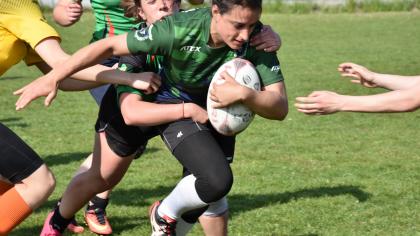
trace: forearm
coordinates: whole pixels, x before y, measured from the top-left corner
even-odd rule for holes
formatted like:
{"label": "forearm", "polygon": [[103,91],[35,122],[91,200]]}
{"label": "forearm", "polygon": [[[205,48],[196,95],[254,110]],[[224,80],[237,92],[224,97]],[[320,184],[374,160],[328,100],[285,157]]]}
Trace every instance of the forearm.
{"label": "forearm", "polygon": [[100,86],[103,85],[102,83],[86,81],[77,80],[68,78],[68,79],[63,80],[59,85],[59,89],[63,91],[83,91],[95,88]]}
{"label": "forearm", "polygon": [[385,74],[375,73],[374,76],[374,81],[378,86],[391,90],[398,90],[409,89],[417,85],[420,85],[420,76],[405,76],[395,75]]}
{"label": "forearm", "polygon": [[412,89],[406,90],[398,90],[385,93],[381,94],[366,96],[342,96],[342,105],[339,111],[364,112],[403,112],[414,111],[420,107],[420,86],[416,86],[418,87]]}
{"label": "forearm", "polygon": [[135,74],[122,71],[98,64],[85,69],[74,74],[70,78],[83,81],[94,82],[105,84],[115,84],[126,85],[130,86],[134,78]]}
{"label": "forearm", "polygon": [[74,55],[69,58],[61,65],[52,67],[54,68],[51,72],[51,76],[58,82],[70,76],[75,73],[74,78],[79,79],[86,78],[86,71],[79,74],[75,74],[77,72],[81,71],[81,70],[94,65],[107,58],[113,55],[123,55],[124,53],[128,53],[128,49],[122,50],[122,52],[114,49],[113,46],[115,43],[119,43],[117,37],[121,40],[121,36],[117,36],[101,40],[79,50]]}
{"label": "forearm", "polygon": [[257,114],[267,119],[282,120],[287,116],[288,112],[288,105],[287,96],[282,82],[280,87],[277,85],[273,85],[275,89],[274,90],[268,89],[261,91],[257,91],[247,88],[246,88],[248,92],[244,93],[245,97],[242,101],[243,103]]}
{"label": "forearm", "polygon": [[147,102],[137,101],[139,102],[132,102],[121,105],[121,110],[124,120],[127,125],[144,126],[152,126],[166,123],[178,120],[184,118],[184,104],[158,104]]}

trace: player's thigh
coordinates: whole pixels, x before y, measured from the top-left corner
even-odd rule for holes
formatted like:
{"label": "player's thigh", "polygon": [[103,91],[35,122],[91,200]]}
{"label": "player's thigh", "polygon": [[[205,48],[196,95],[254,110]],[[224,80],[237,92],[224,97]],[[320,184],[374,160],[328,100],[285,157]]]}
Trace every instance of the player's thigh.
{"label": "player's thigh", "polygon": [[121,180],[127,170],[133,159],[135,155],[131,155],[123,157],[120,156],[114,152],[112,150],[108,144],[105,132],[101,132],[96,134],[94,151],[93,156],[92,165],[90,170],[94,172],[95,175],[103,179],[108,185],[113,186]]}
{"label": "player's thigh", "polygon": [[20,183],[15,184],[16,189],[25,201],[31,208],[31,209],[35,209],[39,207],[42,203],[46,201],[53,191],[55,187],[55,181],[54,177],[52,173],[44,163],[34,172]]}
{"label": "player's thigh", "polygon": [[21,139],[18,136],[5,126],[0,123],[0,175],[7,179],[14,184],[20,182],[29,176],[39,168],[44,163],[40,157]]}

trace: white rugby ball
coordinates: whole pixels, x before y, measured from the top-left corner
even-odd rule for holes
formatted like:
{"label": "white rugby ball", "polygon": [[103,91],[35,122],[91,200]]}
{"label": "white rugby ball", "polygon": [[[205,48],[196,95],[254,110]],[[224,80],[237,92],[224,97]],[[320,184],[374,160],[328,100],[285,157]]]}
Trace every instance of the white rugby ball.
{"label": "white rugby ball", "polygon": [[213,127],[221,134],[231,136],[239,133],[245,129],[250,124],[254,117],[254,113],[247,107],[241,103],[236,103],[223,108],[213,108],[214,101],[210,99],[210,91],[214,83],[219,84],[224,83],[224,79],[219,76],[224,70],[240,84],[249,88],[260,91],[261,87],[259,76],[251,62],[239,58],[235,58],[225,63],[218,69],[213,77],[209,87],[210,88],[207,97],[207,110],[209,119]]}

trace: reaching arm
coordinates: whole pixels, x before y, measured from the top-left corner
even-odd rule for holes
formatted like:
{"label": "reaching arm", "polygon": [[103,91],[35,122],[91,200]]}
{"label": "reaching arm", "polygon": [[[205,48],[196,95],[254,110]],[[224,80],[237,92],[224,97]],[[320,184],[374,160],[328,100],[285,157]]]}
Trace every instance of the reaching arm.
{"label": "reaching arm", "polygon": [[[141,80],[144,78],[139,78],[138,75],[117,70],[115,70],[109,67],[98,64],[80,71],[80,72],[74,74],[69,78],[80,80],[92,82],[98,82],[98,86],[100,84],[109,83],[127,85],[135,88],[142,89],[149,89],[141,87],[144,85]],[[58,67],[64,65],[71,56],[64,52],[59,43],[55,38],[49,38],[40,42],[35,48],[36,51],[41,57],[45,62],[37,64],[38,68],[45,74],[49,72],[52,68]],[[80,89],[75,89],[79,91],[83,89],[83,85]]]}
{"label": "reaching arm", "polygon": [[127,125],[148,126],[158,125],[185,118],[190,118],[200,123],[204,123],[208,121],[207,113],[204,109],[193,103],[167,104],[159,104],[143,101],[140,95],[128,93],[123,93],[120,98],[120,102],[121,112],[125,122]]}
{"label": "reaching arm", "polygon": [[77,22],[80,18],[83,12],[83,5],[82,7],[81,1],[67,0],[59,0],[54,7],[53,14],[54,21],[58,24],[64,27],[70,26]]}
{"label": "reaching arm", "polygon": [[354,112],[408,112],[416,110],[420,107],[420,84],[412,88],[403,90],[397,90],[375,95],[365,96],[347,96],[328,91],[317,91],[312,93],[307,97],[300,97],[296,98],[296,103],[295,105],[298,111],[302,112],[309,115],[321,115],[330,114],[341,111]]}
{"label": "reaching arm", "polygon": [[351,82],[361,84],[366,87],[380,87],[385,88],[389,90],[397,90],[408,89],[420,84],[420,76],[402,76],[398,75],[382,74],[373,72],[362,66],[354,63],[347,62],[339,65],[338,70],[342,76],[350,77],[352,78]]}
{"label": "reaching arm", "polygon": [[[33,100],[41,96],[47,96],[44,103],[47,107],[56,96],[56,95],[59,82],[68,77],[74,73],[93,65],[113,55],[123,55],[129,53],[126,42],[126,35],[121,35],[104,39],[96,42],[86,47],[81,49],[72,56],[66,60],[62,59],[68,57],[58,45],[61,53],[54,62],[54,57],[48,54],[40,54],[46,62],[54,68],[47,74],[39,78],[23,88],[13,93],[20,96],[16,104],[16,109],[19,110],[23,108]],[[36,46],[36,50],[44,51],[41,46]],[[84,75],[92,78],[90,74]],[[79,73],[86,73],[86,70]],[[75,74],[76,77],[82,74]],[[96,73],[100,73],[97,70]]]}

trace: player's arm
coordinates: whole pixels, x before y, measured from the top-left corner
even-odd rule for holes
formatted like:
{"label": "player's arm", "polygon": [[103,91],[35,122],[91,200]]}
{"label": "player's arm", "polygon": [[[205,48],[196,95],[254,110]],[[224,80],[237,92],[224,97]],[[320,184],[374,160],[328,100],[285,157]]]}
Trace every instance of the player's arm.
{"label": "player's arm", "polygon": [[[16,104],[16,109],[19,110],[23,108],[32,101],[41,96],[46,96],[44,103],[48,107],[56,95],[59,82],[71,75],[114,55],[119,56],[126,55],[130,53],[146,52],[155,53],[162,55],[167,55],[167,53],[172,47],[172,40],[168,40],[164,35],[173,35],[168,18],[165,18],[165,20],[159,21],[154,28],[152,24],[148,29],[130,32],[130,37],[125,34],[117,36],[105,38],[89,45],[81,49],[63,63],[54,68],[53,70],[44,76],[39,78],[23,88],[13,93],[20,96]],[[160,37],[152,37],[158,35]]]}
{"label": "player's arm", "polygon": [[221,84],[214,84],[212,89],[210,89],[211,99],[216,102],[214,108],[224,107],[237,102],[241,102],[252,110],[257,114],[265,118],[270,119],[282,120],[288,115],[288,102],[285,85],[283,81],[283,76],[280,68],[280,64],[275,53],[269,53],[262,51],[255,50],[250,52],[250,60],[254,65],[259,75],[263,85],[262,91],[257,91],[241,85],[225,72],[221,73],[221,77],[225,78],[225,82]]}
{"label": "player's arm", "polygon": [[83,11],[83,7],[81,3],[81,1],[73,0],[59,0],[54,7],[53,12],[53,18],[56,23],[60,25],[65,27],[70,26],[77,22],[80,18],[82,15]]}
{"label": "player's arm", "polygon": [[[80,91],[93,88],[107,83],[127,85],[135,88],[147,90],[153,89],[153,84],[159,82],[152,78],[144,75],[129,73],[113,69],[109,67],[98,64],[74,74],[69,78],[65,79],[66,82],[60,84],[59,89],[67,91]],[[51,70],[51,67],[57,67],[65,63],[70,57],[60,46],[58,41],[54,38],[50,38],[42,41],[35,47],[36,52],[39,54],[44,61],[35,65],[45,74]],[[144,83],[153,83],[148,85]],[[80,80],[82,81],[75,81]]]}
{"label": "player's arm", "polygon": [[413,87],[420,83],[420,76],[407,76],[384,74],[378,73],[371,71],[365,67],[351,62],[347,62],[339,65],[338,70],[341,74],[343,76],[352,78],[351,82],[361,84],[366,87],[382,87],[391,90],[395,90],[408,89]]}
{"label": "player's arm", "polygon": [[22,88],[14,92],[15,95],[21,95],[16,103],[16,109],[19,110],[23,108],[32,101],[41,96],[47,96],[44,103],[47,107],[55,97],[57,93],[58,83],[73,74],[79,71],[95,64],[113,55],[124,55],[129,53],[126,41],[126,34],[123,35],[115,36],[100,40],[85,47],[76,52],[76,53],[63,63],[57,66],[53,66],[53,70]]}
{"label": "player's arm", "polygon": [[122,93],[120,97],[120,104],[121,112],[125,122],[127,125],[146,126],[150,126],[162,124],[186,118],[190,118],[200,123],[204,123],[208,121],[207,113],[204,109],[193,103],[167,104],[159,104],[143,101],[141,95],[130,93]]}
{"label": "player's arm", "polygon": [[305,97],[297,97],[295,106],[298,111],[311,115],[315,114],[319,115],[330,114],[341,111],[345,112],[408,112],[416,110],[420,107],[420,84],[412,88],[403,90],[397,90],[375,95],[363,96],[352,96],[342,95],[328,91],[316,91]]}
{"label": "player's arm", "polygon": [[218,108],[225,107],[231,104],[240,102],[247,106],[257,114],[265,118],[270,119],[283,120],[286,116],[288,112],[288,104],[285,86],[283,82],[278,82],[264,87],[262,91],[257,91],[241,85],[235,81],[236,80],[226,72],[222,72],[220,76],[224,79],[224,83],[220,84],[214,84],[212,89],[210,90],[211,98],[215,103],[213,108]]}

